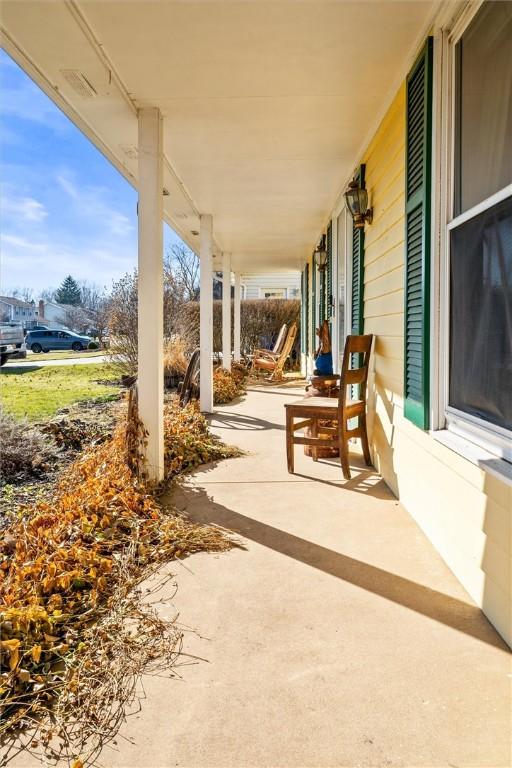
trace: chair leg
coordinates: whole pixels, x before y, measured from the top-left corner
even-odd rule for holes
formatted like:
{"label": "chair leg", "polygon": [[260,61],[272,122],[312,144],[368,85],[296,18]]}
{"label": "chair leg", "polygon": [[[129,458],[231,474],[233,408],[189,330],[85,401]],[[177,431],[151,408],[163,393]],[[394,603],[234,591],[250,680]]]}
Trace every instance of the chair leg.
{"label": "chair leg", "polygon": [[370,452],[368,439],[367,432],[366,419],[366,415],[362,415],[359,422],[361,441],[364,459],[367,466],[372,466],[371,456]]}
{"label": "chair leg", "polygon": [[287,462],[288,472],[294,474],[294,454],[293,431],[293,427],[294,419],[292,413],[286,408],[286,442]]}
{"label": "chair leg", "polygon": [[339,447],[339,451],[342,470],[344,478],[347,480],[351,479],[351,476],[348,458],[348,440],[346,434],[345,426],[343,422],[339,421],[338,425]]}
{"label": "chair leg", "polygon": [[[311,435],[314,439],[318,437],[318,422],[315,418],[311,426]],[[318,449],[316,446],[312,446],[312,457],[314,462],[318,461]]]}

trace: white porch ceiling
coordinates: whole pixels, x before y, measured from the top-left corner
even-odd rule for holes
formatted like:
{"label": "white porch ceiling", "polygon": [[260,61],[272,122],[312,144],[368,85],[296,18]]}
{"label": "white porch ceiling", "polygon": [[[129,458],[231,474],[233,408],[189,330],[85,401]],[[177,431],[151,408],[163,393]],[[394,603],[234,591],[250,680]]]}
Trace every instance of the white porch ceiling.
{"label": "white porch ceiling", "polygon": [[[2,13],[3,45],[136,186],[137,107],[158,106],[164,115],[165,184],[171,194],[164,201],[166,219],[193,248],[198,250],[198,212],[213,214],[216,249],[231,252],[234,268],[247,270],[299,269],[314,248],[342,186],[352,171],[365,140],[385,108],[414,49],[426,31],[436,2],[375,0],[350,2],[326,0],[266,2],[258,0],[227,2],[211,0],[38,0],[32,1],[4,0]],[[68,70],[78,71],[90,82],[96,94],[87,98],[70,84]]]}

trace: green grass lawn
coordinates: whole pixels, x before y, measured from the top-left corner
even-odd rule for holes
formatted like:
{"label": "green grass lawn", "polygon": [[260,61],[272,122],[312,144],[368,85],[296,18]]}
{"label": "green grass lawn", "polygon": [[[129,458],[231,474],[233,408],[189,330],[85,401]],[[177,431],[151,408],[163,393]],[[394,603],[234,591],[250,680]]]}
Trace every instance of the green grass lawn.
{"label": "green grass lawn", "polygon": [[113,381],[117,379],[119,374],[110,365],[102,363],[56,367],[49,366],[44,368],[34,369],[29,367],[13,369],[4,367],[0,369],[0,404],[9,412],[18,417],[26,417],[31,420],[43,419],[54,415],[59,409],[80,401],[95,399],[102,400],[112,399],[119,391],[117,387],[96,383],[97,379]]}

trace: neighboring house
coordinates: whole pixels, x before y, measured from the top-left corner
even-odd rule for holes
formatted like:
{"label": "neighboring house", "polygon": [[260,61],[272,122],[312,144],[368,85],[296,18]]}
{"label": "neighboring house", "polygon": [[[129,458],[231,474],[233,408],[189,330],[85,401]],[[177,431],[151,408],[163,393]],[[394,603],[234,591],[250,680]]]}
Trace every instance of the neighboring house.
{"label": "neighboring house", "polygon": [[242,296],[243,299],[262,299],[269,298],[300,299],[301,276],[299,271],[295,272],[279,272],[255,274],[241,274]]}
{"label": "neighboring house", "polygon": [[39,300],[38,306],[39,308],[39,322],[44,323],[50,323],[51,322],[57,324],[55,327],[59,326],[66,327],[66,314],[69,310],[73,310],[76,308],[70,305],[60,304],[56,302],[50,301]]}
{"label": "neighboring house", "polygon": [[37,320],[38,312],[34,301],[26,302],[14,297],[0,297],[0,319],[7,321],[20,323],[24,325],[32,323]]}
{"label": "neighboring house", "polygon": [[316,328],[326,316],[331,324],[335,362],[338,372],[346,334],[374,333],[373,371],[369,383],[369,424],[372,455],[377,469],[471,595],[508,642],[512,643],[510,558],[512,546],[510,531],[512,463],[512,126],[509,108],[511,46],[506,34],[507,3],[485,3],[460,18],[453,34],[438,28],[421,45],[407,78],[403,80],[362,155],[353,157],[354,178],[367,190],[374,217],[357,230],[341,194],[331,212],[325,233],[328,264],[322,273],[310,258],[302,274],[302,344],[303,368],[312,371]]}
{"label": "neighboring house", "polygon": [[55,329],[62,329],[66,328],[80,332],[84,332],[93,322],[87,313],[83,308],[72,305],[62,304],[52,301],[45,301],[41,299],[38,304],[38,321],[43,324]]}

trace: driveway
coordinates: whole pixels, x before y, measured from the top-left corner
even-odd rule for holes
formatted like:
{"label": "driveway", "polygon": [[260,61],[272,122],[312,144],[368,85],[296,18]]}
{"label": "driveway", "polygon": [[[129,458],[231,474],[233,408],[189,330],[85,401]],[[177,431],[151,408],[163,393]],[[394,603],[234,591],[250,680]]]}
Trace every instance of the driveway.
{"label": "driveway", "polygon": [[14,360],[8,361],[3,368],[32,368],[30,369],[52,366],[65,366],[83,364],[97,364],[107,362],[109,358],[104,355],[96,356],[92,357],[88,356],[80,356],[58,360],[45,360],[44,355],[40,354],[39,355],[31,354],[24,360]]}

